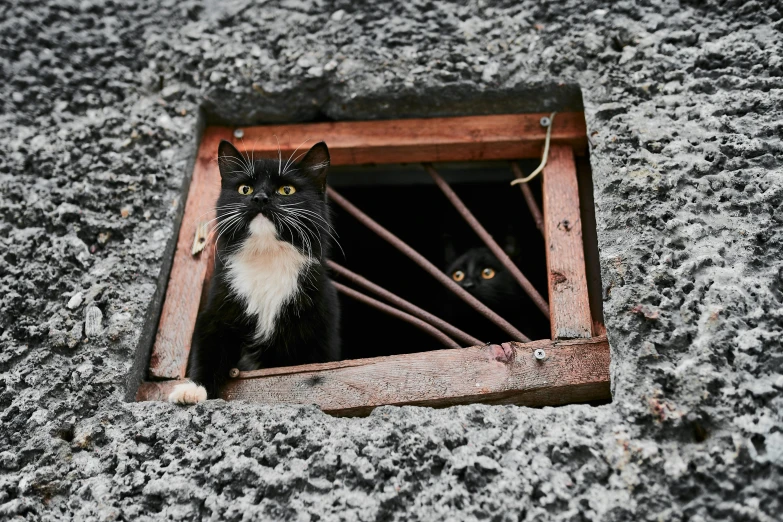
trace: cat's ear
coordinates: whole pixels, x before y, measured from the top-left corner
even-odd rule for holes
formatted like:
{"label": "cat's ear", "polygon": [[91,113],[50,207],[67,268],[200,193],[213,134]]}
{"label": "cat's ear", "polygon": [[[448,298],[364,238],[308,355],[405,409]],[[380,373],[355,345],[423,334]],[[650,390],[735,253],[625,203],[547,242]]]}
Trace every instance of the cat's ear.
{"label": "cat's ear", "polygon": [[299,163],[298,168],[317,182],[321,190],[325,190],[326,186],[327,172],[330,165],[330,157],[328,148],[324,142],[319,142],[314,145],[305,155]]}
{"label": "cat's ear", "polygon": [[239,175],[247,175],[249,163],[245,157],[228,141],[222,140],[219,145],[218,150],[218,164],[221,178],[226,179],[236,178]]}

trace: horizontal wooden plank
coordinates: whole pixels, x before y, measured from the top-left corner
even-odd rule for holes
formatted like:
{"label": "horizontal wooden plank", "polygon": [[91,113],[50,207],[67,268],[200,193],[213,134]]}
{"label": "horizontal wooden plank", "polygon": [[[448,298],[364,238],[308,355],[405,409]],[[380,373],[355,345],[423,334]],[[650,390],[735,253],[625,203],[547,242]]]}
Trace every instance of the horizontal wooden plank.
{"label": "horizontal wooden plank", "polygon": [[[240,150],[251,151],[257,157],[278,157],[278,147],[285,162],[299,146],[298,155],[318,141],[325,141],[329,147],[332,166],[345,165],[518,159],[540,157],[547,129],[540,126],[540,119],[549,113],[415,119],[338,122],[242,127],[243,138],[232,140]],[[558,113],[552,132],[552,143],[571,146],[579,155],[586,152],[586,126],[583,113]]]}
{"label": "horizontal wooden plank", "polygon": [[[530,406],[549,406],[610,399],[609,376],[610,356],[608,342],[605,337],[560,342],[545,340],[528,343],[511,343],[374,358],[244,372],[227,384],[222,393],[222,398],[270,404],[316,404],[325,412],[337,415],[365,415],[379,405],[415,405],[439,407],[470,403],[511,404]],[[165,400],[172,387],[180,381],[144,383],[139,390],[137,400]],[[536,359],[532,353],[539,348],[545,350],[546,358],[542,361]]]}

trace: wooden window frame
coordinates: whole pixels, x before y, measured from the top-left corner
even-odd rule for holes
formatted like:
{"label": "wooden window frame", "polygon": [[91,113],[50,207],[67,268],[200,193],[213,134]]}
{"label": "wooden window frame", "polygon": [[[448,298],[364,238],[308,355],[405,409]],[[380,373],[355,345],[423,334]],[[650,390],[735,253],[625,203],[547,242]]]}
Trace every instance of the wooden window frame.
{"label": "wooden window frame", "polygon": [[[362,415],[381,405],[417,405],[438,407],[470,403],[511,404],[531,406],[549,406],[611,399],[609,370],[610,351],[599,311],[590,310],[582,235],[575,155],[585,155],[587,148],[586,128],[583,113],[559,113],[552,129],[548,161],[542,175],[543,223],[548,273],[551,340],[449,349],[437,349],[409,354],[240,372],[222,389],[221,398],[273,404],[316,404],[325,412],[338,415]],[[540,157],[546,133],[539,120],[546,114],[510,114],[485,116],[300,124],[236,128],[216,126],[206,127],[197,156],[149,366],[148,379],[138,388],[136,400],[165,400],[174,385],[183,382],[197,314],[213,267],[213,249],[203,234],[203,224],[213,217],[220,186],[216,157],[219,141],[227,139],[240,149],[264,158],[278,155],[278,148],[286,159],[307,138],[312,143],[323,139],[329,146],[332,166],[453,161],[512,160]],[[193,254],[202,241],[207,246],[199,253]]]}

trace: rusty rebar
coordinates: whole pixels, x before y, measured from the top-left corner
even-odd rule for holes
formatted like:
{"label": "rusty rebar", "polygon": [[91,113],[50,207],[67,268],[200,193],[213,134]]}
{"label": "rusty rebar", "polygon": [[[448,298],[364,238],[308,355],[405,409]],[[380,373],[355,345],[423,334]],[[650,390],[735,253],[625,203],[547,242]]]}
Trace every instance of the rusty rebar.
{"label": "rusty rebar", "polygon": [[[536,226],[543,236],[544,233],[543,216],[528,184],[522,183],[519,185],[530,212],[534,220]],[[511,162],[511,167],[514,174],[517,179],[522,179],[525,177],[517,162]]]}
{"label": "rusty rebar", "polygon": [[329,186],[327,190],[328,197],[339,205],[356,219],[415,262],[442,284],[452,291],[481,314],[499,327],[514,339],[521,342],[530,342],[529,338],[461,287],[415,250],[356,207]]}
{"label": "rusty rebar", "polygon": [[436,316],[400,297],[388,290],[368,280],[362,276],[338,264],[331,260],[327,260],[328,266],[336,273],[353,283],[379,296],[387,301],[392,305],[409,313],[428,323],[449,335],[469,345],[483,345],[483,342]]}
{"label": "rusty rebar", "polygon": [[444,194],[460,214],[487,246],[501,263],[511,274],[545,316],[549,318],[549,308],[547,302],[523,274],[515,264],[480,223],[446,182],[428,162],[422,165]]}
{"label": "rusty rebar", "polygon": [[377,309],[389,315],[410,323],[434,337],[444,345],[449,348],[460,348],[462,347],[445,334],[430,324],[414,316],[379,301],[353,289],[334,281],[332,282],[338,292]]}

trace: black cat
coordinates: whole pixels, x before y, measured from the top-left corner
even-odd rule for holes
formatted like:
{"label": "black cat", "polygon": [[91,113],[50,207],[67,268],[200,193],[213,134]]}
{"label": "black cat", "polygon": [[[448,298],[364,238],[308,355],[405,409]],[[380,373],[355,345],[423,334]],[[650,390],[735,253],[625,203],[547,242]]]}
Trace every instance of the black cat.
{"label": "black cat", "polygon": [[[545,324],[538,320],[537,312],[530,300],[513,277],[486,247],[472,248],[457,257],[454,253],[452,244],[448,239],[445,249],[445,258],[448,265],[446,272],[454,281],[487,306],[522,331],[530,335],[545,337]],[[445,316],[452,324],[464,325],[467,332],[486,342],[504,342],[509,340],[507,335],[495,325],[484,318],[455,295],[449,293],[445,300]],[[513,236],[507,236],[504,250],[513,259],[519,255],[519,249]],[[534,323],[542,323],[541,328]],[[535,321],[530,321],[531,316]]]}
{"label": "black cat", "polygon": [[244,370],[331,361],[340,359],[339,322],[339,305],[336,291],[325,270],[325,261],[332,234],[325,192],[329,157],[328,147],[322,142],[313,146],[300,161],[248,160],[230,142],[222,141],[217,152],[221,179],[221,192],[217,202],[217,234],[215,267],[205,307],[198,317],[189,359],[188,376],[192,382],[177,385],[168,398],[171,402],[190,404],[216,397],[231,368]]}

